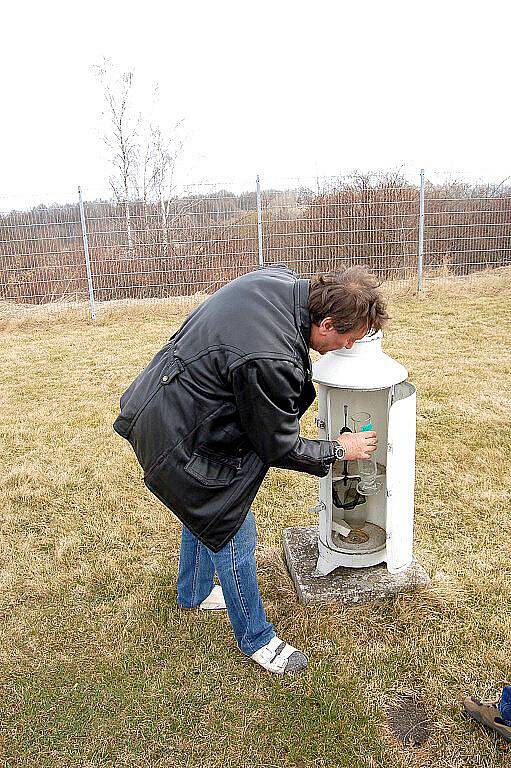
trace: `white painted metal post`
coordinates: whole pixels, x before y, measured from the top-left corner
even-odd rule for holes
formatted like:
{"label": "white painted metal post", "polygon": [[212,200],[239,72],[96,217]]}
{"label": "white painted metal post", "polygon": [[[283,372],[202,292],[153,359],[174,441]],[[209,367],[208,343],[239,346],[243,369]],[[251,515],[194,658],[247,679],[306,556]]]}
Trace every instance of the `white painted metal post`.
{"label": "white painted metal post", "polygon": [[88,284],[89,296],[91,311],[91,315],[93,322],[96,318],[94,292],[90,262],[88,239],[86,227],[85,215],[82,197],[81,188],[78,186],[79,203],[81,224],[85,258]]}
{"label": "white painted metal post", "polygon": [[257,212],[258,245],[258,251],[259,265],[261,268],[264,264],[263,255],[262,223],[262,212],[261,199],[260,180],[258,175],[256,178],[256,190]]}
{"label": "white painted metal post", "polygon": [[420,176],[420,206],[419,229],[418,256],[418,290],[419,292],[423,291],[423,269],[424,247],[424,211],[425,207],[424,188],[424,169],[421,169]]}

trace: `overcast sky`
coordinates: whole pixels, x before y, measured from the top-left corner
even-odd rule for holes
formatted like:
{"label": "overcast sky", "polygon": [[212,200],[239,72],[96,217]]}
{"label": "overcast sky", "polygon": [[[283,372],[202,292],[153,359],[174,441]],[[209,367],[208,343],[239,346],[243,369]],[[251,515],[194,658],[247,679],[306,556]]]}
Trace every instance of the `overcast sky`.
{"label": "overcast sky", "polygon": [[287,0],[184,2],[145,0],[140,3],[90,0],[78,4],[53,0],[44,2],[5,3],[2,12],[2,93],[0,210],[22,204],[74,200],[79,183],[86,197],[108,196],[108,160],[101,139],[102,92],[90,68],[107,56],[121,69],[134,69],[140,108],[146,111],[153,81],[160,82],[162,120],[170,126],[183,118],[184,146],[178,180],[183,183],[241,180],[249,186],[258,172],[267,185],[284,178],[336,175],[355,169],[405,167],[409,172],[443,170],[501,179],[511,175],[510,144],[509,2],[480,2],[391,0],[291,2]]}

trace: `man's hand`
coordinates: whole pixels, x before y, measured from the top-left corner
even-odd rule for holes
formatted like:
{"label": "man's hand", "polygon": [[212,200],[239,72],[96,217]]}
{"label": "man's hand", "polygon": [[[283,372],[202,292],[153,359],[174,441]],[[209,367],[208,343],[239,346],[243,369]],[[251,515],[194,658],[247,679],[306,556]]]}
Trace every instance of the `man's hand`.
{"label": "man's hand", "polygon": [[345,460],[369,459],[377,447],[377,436],[375,431],[366,431],[358,433],[350,433],[346,432],[338,437],[337,441],[345,448],[346,452]]}

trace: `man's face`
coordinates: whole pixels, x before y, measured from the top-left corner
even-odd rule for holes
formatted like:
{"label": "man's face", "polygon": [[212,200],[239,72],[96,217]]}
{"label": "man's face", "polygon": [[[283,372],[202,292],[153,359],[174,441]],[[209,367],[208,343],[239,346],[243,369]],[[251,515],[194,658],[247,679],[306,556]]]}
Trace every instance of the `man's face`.
{"label": "man's face", "polygon": [[329,316],[318,325],[312,324],[309,346],[313,349],[321,354],[340,349],[350,349],[356,341],[362,339],[368,331],[366,323],[354,330],[342,334],[336,331]]}

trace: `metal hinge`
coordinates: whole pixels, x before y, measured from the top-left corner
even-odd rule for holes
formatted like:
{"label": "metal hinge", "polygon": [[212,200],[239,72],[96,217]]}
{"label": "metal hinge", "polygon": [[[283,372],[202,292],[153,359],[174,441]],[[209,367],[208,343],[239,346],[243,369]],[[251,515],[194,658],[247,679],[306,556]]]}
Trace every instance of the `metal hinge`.
{"label": "metal hinge", "polygon": [[315,419],[315,423],[317,427],[322,429],[326,429],[326,424],[325,420],[319,417],[316,417]]}
{"label": "metal hinge", "polygon": [[326,506],[323,501],[319,503],[319,504],[314,507],[309,508],[308,511],[311,514],[320,514],[326,510]]}
{"label": "metal hinge", "polygon": [[389,488],[388,490],[387,488],[386,493],[387,498],[390,498],[392,496],[392,492]]}

